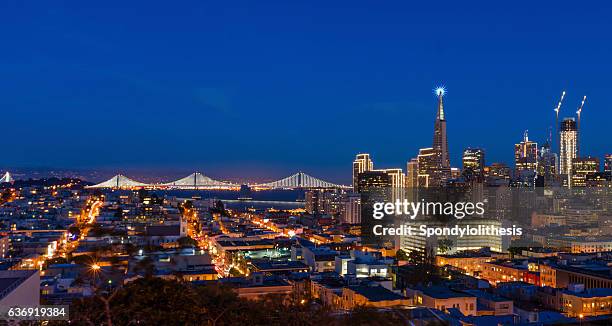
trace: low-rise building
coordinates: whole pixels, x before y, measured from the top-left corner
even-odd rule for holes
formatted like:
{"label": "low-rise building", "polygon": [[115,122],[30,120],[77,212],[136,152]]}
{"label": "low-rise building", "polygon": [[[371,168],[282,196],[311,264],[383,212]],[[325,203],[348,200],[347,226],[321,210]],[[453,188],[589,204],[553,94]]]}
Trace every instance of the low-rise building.
{"label": "low-rise building", "polygon": [[481,274],[484,268],[484,264],[493,260],[490,253],[485,253],[478,251],[469,251],[465,252],[461,252],[451,255],[440,255],[436,256],[436,265],[441,267],[444,266],[449,265],[460,270],[465,274],[473,276],[477,276]]}
{"label": "low-rise building", "polygon": [[405,306],[410,304],[410,299],[402,296],[379,285],[360,285],[358,286],[354,286],[344,287],[342,290],[342,308],[347,309],[352,309],[359,306],[364,306],[380,308],[387,308],[401,306]]}
{"label": "low-rise building", "polygon": [[302,254],[304,262],[309,266],[312,272],[327,272],[335,270],[335,257],[339,255],[339,253],[326,247],[302,247]]}
{"label": "low-rise building", "polygon": [[462,291],[475,296],[477,299],[478,308],[477,309],[477,314],[480,316],[488,315],[501,316],[509,315],[513,314],[513,300],[497,295],[482,291],[478,290],[466,290]]}
{"label": "low-rise building", "polygon": [[251,300],[259,300],[269,295],[274,295],[287,296],[291,295],[293,288],[292,284],[287,281],[277,277],[266,277],[260,273],[253,273],[248,277],[226,278],[220,279],[221,282],[232,287],[239,297]]}
{"label": "low-rise building", "polygon": [[589,316],[612,315],[612,289],[608,288],[595,288],[584,290],[584,287],[578,287],[578,289],[570,287],[571,289],[562,292],[563,310],[569,317],[578,317],[580,318]]}
{"label": "low-rise building", "polygon": [[531,270],[527,260],[522,260],[516,261],[510,260],[512,261],[493,261],[484,263],[483,266],[482,278],[487,279],[490,283],[494,285],[501,282],[509,282],[516,281],[525,282],[536,285],[540,285],[540,277],[538,272]]}
{"label": "low-rise building", "polygon": [[477,299],[474,295],[464,292],[454,291],[448,288],[440,286],[434,286],[428,287],[418,286],[416,287],[406,289],[406,293],[412,300],[414,305],[420,305],[439,310],[445,311],[449,308],[455,308],[460,310],[463,315],[477,315]]}

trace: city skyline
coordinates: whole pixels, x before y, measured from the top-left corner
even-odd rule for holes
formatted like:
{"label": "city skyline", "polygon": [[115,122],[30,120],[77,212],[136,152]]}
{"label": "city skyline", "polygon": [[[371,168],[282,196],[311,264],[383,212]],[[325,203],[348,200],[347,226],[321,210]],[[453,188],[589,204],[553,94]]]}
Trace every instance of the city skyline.
{"label": "city skyline", "polygon": [[[446,120],[444,111],[443,98],[447,92],[444,86],[434,87],[434,93],[437,98],[437,103],[435,115],[434,134],[433,148],[440,152],[440,161],[437,165],[445,166],[449,164],[447,159],[451,156],[448,152],[448,143],[446,133]],[[151,173],[143,172],[151,169],[146,167],[135,167],[130,165],[122,167],[97,169],[93,168],[77,168],[77,171],[86,172],[95,172],[100,173],[105,176],[111,173],[117,173],[120,175],[130,171],[137,174],[140,177],[151,178],[161,180],[168,175],[178,175],[186,171],[195,172],[202,171],[196,167],[192,170],[183,167],[177,169],[170,166],[160,167],[153,169]],[[546,140],[540,142],[539,146],[551,146],[548,142],[559,143],[552,146],[554,153],[554,147],[562,146],[556,150],[563,154],[564,141],[563,127],[569,122],[580,121],[580,112],[584,106],[585,96],[579,109],[576,113],[578,117],[564,117],[560,123],[559,135],[556,136],[552,135],[552,127],[549,128],[549,134]],[[286,167],[273,171],[272,175],[244,174],[237,175],[233,174],[218,177],[226,180],[248,180],[253,181],[270,180],[278,177],[282,171],[291,171],[292,167]],[[458,162],[451,164],[447,168],[453,167],[461,170],[464,152],[473,147],[469,146],[463,149],[460,154],[461,158]],[[487,161],[487,163],[501,163],[511,166],[517,162],[517,149],[520,144],[516,144],[514,151],[514,162],[496,161]],[[51,168],[39,167],[24,167],[33,171],[41,172],[41,170],[51,170]],[[431,145],[425,144],[414,157],[408,159],[406,163],[408,163],[419,155],[423,149],[432,149],[427,147]],[[561,103],[567,92],[563,91],[562,97],[555,110],[555,114],[561,107]],[[353,162],[353,172],[351,179],[353,186],[356,178],[355,171],[355,162]],[[340,177],[332,174],[331,179],[346,181],[346,176]],[[523,132],[523,144],[528,141],[528,129]],[[538,142],[531,142],[535,151],[533,155],[537,155],[538,149]],[[405,176],[408,174],[408,169],[404,164],[404,167],[400,167]],[[297,167],[292,172],[304,172],[304,169]],[[574,147],[577,147],[582,140],[579,141],[575,135],[575,143]],[[606,161],[602,158],[610,154],[606,153],[602,156],[601,165]],[[384,166],[385,169],[397,169],[397,167]],[[585,152],[584,157],[591,157],[594,156]],[[563,159],[559,163],[563,171]],[[537,163],[537,158],[534,157],[533,165]],[[60,167],[59,170],[70,170]],[[360,151],[357,155],[358,161],[360,155]],[[101,181],[95,178],[91,181]],[[327,174],[324,178],[331,177]],[[516,168],[520,170],[520,168],[517,164]],[[565,155],[561,154],[561,159]],[[22,167],[17,167],[17,169],[22,169]],[[555,137],[561,137],[556,140]],[[364,154],[370,156],[370,153]]]}
{"label": "city skyline", "polygon": [[610,76],[612,72],[611,3],[443,1],[432,3],[401,1],[196,1],[167,2],[136,0],[125,2],[5,2],[0,5],[2,48],[0,52],[0,129],[4,137],[0,159],[0,319],[9,324],[90,325],[522,325],[612,325],[612,157]]}
{"label": "city skyline", "polygon": [[[114,8],[32,8],[7,6],[3,18],[10,23],[27,16],[33,22],[5,38],[7,51],[0,55],[0,69],[5,73],[0,85],[5,91],[0,101],[4,109],[4,132],[15,136],[4,148],[10,154],[0,162],[3,167],[41,167],[121,170],[140,169],[199,170],[212,175],[243,177],[250,175],[278,177],[301,170],[335,181],[349,182],[348,170],[356,152],[369,152],[381,168],[402,167],[430,142],[435,100],[430,91],[433,86],[444,83],[450,90],[445,98],[451,166],[460,167],[462,151],[468,147],[485,148],[488,162],[513,162],[513,145],[519,142],[525,129],[538,144],[543,144],[555,122],[553,110],[563,89],[568,92],[559,117],[573,116],[584,95],[589,96],[581,117],[580,152],[601,158],[609,151],[609,141],[602,135],[612,103],[606,95],[610,45],[603,41],[610,24],[599,6],[582,6],[573,12],[539,5],[516,27],[513,9],[450,4],[443,9],[395,4],[385,8],[350,8],[350,15],[340,15],[338,8],[305,7],[299,4],[267,5],[222,11],[213,4],[169,8],[150,5],[144,11],[138,4],[118,10]],[[264,20],[257,16],[290,9],[302,12],[298,17],[277,15]],[[156,18],[168,10],[174,14],[160,27]],[[117,23],[108,25],[102,20],[113,13]],[[554,21],[572,20],[572,24],[545,24]],[[309,13],[320,25],[304,18]],[[428,23],[435,14],[440,24]]]}

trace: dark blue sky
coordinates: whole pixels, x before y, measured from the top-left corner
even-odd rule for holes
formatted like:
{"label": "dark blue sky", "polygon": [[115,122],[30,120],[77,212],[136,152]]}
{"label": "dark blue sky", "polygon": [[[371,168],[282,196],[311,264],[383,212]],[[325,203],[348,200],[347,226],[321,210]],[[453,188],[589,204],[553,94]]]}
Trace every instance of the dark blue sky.
{"label": "dark blue sky", "polygon": [[511,161],[513,144],[520,141],[525,128],[536,141],[545,141],[561,89],[569,92],[561,115],[573,115],[583,94],[589,96],[583,114],[582,152],[601,157],[612,149],[610,138],[612,33],[611,6],[607,1],[580,4],[576,2],[488,2],[440,1],[418,4],[407,1],[274,1],[113,1],[87,5],[82,1],[25,2],[13,0],[0,3],[0,105],[4,138],[0,166],[42,166],[76,168],[108,168],[197,169],[213,176],[281,176],[299,169],[335,181],[349,181],[352,157],[358,152],[371,152],[377,167],[401,167],[422,148],[431,145],[436,102],[432,89],[440,83],[447,86],[446,110],[452,166],[460,166],[460,152],[467,146],[485,147],[488,161]]}

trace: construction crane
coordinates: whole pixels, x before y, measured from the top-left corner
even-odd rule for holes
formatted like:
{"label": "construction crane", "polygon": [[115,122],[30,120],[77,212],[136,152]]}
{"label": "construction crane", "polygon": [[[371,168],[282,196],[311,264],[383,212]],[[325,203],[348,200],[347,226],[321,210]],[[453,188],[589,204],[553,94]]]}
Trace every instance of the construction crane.
{"label": "construction crane", "polygon": [[580,144],[579,137],[581,131],[580,127],[581,117],[581,113],[586,100],[586,94],[583,98],[581,103],[577,111],[576,110],[577,116],[577,133],[576,146],[577,156],[580,157],[579,144]]}
{"label": "construction crane", "polygon": [[557,146],[560,146],[559,129],[559,114],[562,103],[566,94],[566,92],[564,91],[562,91],[561,97],[558,103],[558,104],[554,110],[556,114],[555,126],[557,135]]}
{"label": "construction crane", "polygon": [[577,127],[579,128],[580,126],[580,122],[581,112],[585,103],[586,99],[586,95],[585,95],[582,100],[581,104],[578,109],[576,113],[577,113],[577,119],[578,117],[577,123],[578,123]]}

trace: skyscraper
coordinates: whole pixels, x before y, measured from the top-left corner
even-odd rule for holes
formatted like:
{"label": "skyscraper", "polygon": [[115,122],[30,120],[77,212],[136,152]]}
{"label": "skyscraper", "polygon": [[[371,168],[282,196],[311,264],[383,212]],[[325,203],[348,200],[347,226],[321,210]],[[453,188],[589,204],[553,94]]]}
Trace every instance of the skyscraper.
{"label": "skyscraper", "polygon": [[357,191],[360,193],[373,192],[388,193],[388,191],[391,187],[393,182],[391,175],[384,170],[370,170],[359,173],[358,177],[357,186]]}
{"label": "skyscraper", "polygon": [[364,172],[373,170],[373,163],[370,158],[370,155],[365,153],[361,154],[357,154],[356,158],[353,163],[353,187],[354,191],[358,191],[358,180],[359,174]]}
{"label": "skyscraper", "polygon": [[555,177],[558,171],[557,164],[558,158],[556,154],[552,151],[551,147],[550,142],[547,142],[541,147],[540,152],[538,168],[538,174],[544,177],[544,181],[545,185],[550,185],[555,182]]}
{"label": "skyscraper", "polygon": [[417,159],[418,174],[417,175],[417,183],[418,187],[423,188],[434,187],[435,185],[432,181],[436,163],[436,154],[433,148],[424,148],[419,150],[419,153]]}
{"label": "skyscraper", "polygon": [[604,160],[604,172],[611,173],[612,173],[612,154],[606,154]]}
{"label": "skyscraper", "polygon": [[443,98],[445,94],[445,88],[440,87],[435,90],[438,100],[438,105],[435,123],[434,124],[434,130],[433,147],[435,151],[439,153],[438,163],[441,169],[446,169],[450,170],[450,162],[449,157],[447,135],[445,114],[444,111]]}
{"label": "skyscraper", "polygon": [[514,151],[515,161],[515,168],[518,174],[524,171],[536,171],[538,162],[538,147],[537,143],[529,140],[528,135],[528,131],[525,131],[524,134],[523,141],[515,145]]}
{"label": "skyscraper", "polygon": [[395,188],[400,188],[405,186],[405,176],[401,168],[392,168],[392,169],[388,169],[374,170],[377,171],[383,171],[387,173],[389,175],[390,187]]}
{"label": "skyscraper", "polygon": [[382,222],[393,223],[392,218],[384,221],[373,220],[373,210],[375,203],[380,202],[390,201],[391,197],[391,193],[392,177],[386,171],[378,170],[372,170],[363,172],[358,174],[357,189],[360,195],[361,209],[361,227],[362,243],[367,244],[381,244],[385,241],[372,233],[373,226]]}
{"label": "skyscraper", "polygon": [[462,159],[463,167],[463,174],[466,179],[471,180],[482,180],[484,175],[485,159],[485,153],[483,149],[477,148],[468,148],[464,150]]}
{"label": "skyscraper", "polygon": [[375,171],[383,171],[387,173],[389,177],[390,187],[390,197],[391,201],[402,200],[404,199],[403,193],[404,195],[405,180],[405,175],[402,170],[403,169],[397,168],[392,169],[374,170]]}
{"label": "skyscraper", "polygon": [[576,122],[574,118],[565,118],[560,125],[559,137],[560,141],[560,169],[559,173],[566,176],[568,179],[571,174],[572,164],[572,160],[577,157],[577,126]]}
{"label": "skyscraper", "polygon": [[435,93],[438,98],[438,104],[435,122],[434,125],[434,131],[431,161],[422,168],[419,160],[419,170],[427,169],[428,180],[427,187],[441,187],[447,180],[451,178],[451,170],[449,157],[447,136],[446,123],[443,100],[445,93],[445,89],[440,87],[435,90]]}
{"label": "skyscraper", "polygon": [[406,183],[406,187],[409,188],[414,188],[418,187],[418,159],[416,158],[412,158],[407,164]]}

